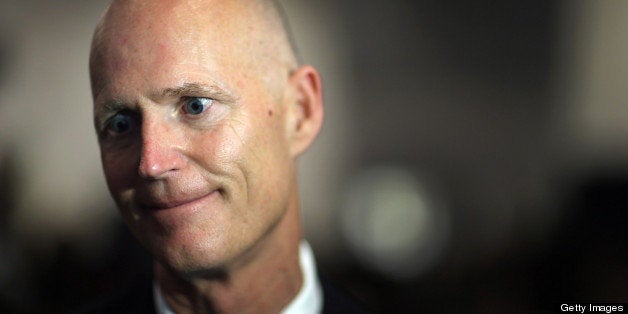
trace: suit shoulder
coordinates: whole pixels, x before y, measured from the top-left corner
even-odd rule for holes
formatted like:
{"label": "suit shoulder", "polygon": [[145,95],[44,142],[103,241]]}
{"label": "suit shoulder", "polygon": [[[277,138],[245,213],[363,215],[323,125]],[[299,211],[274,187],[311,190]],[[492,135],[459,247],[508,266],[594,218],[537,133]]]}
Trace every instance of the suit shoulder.
{"label": "suit shoulder", "polygon": [[353,314],[370,313],[364,304],[344,290],[335,286],[326,280],[322,280],[321,283],[323,290],[323,313],[326,314],[346,313]]}
{"label": "suit shoulder", "polygon": [[155,313],[152,291],[152,282],[148,279],[142,278],[120,290],[111,294],[84,305],[68,314],[103,314],[108,313],[130,314]]}

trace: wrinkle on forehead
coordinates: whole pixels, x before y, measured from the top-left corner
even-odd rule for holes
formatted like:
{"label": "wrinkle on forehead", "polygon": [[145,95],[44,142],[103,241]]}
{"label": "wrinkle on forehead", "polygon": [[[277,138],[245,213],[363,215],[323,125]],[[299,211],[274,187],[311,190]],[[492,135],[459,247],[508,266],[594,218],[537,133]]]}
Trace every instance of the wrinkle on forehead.
{"label": "wrinkle on forehead", "polygon": [[[198,42],[209,42],[213,54],[222,60],[237,60],[239,67],[248,71],[255,69],[267,76],[278,68],[287,68],[292,71],[297,65],[295,54],[280,14],[270,0],[242,0],[238,1],[198,0],[130,1],[114,1],[103,17],[95,33],[90,58],[90,71],[92,78],[92,91],[95,96],[103,85],[108,83],[103,80],[108,76],[101,72],[125,66],[128,62],[118,52],[148,51],[148,54],[167,56],[167,47],[176,42],[187,50],[206,49],[207,45],[199,45]],[[187,55],[201,56],[201,53]],[[203,62],[206,60],[192,60],[196,62]]]}

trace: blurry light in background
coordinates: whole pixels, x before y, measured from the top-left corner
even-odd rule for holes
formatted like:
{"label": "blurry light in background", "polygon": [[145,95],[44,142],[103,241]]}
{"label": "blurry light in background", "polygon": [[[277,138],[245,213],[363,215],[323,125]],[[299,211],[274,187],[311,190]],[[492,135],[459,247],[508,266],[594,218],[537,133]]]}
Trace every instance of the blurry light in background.
{"label": "blurry light in background", "polygon": [[355,176],[347,187],[340,218],[342,232],[352,252],[364,266],[396,280],[407,280],[412,279],[426,271],[437,262],[448,245],[450,227],[449,214],[441,204],[436,202],[436,198],[424,184],[408,170],[401,167],[383,166],[367,169]]}

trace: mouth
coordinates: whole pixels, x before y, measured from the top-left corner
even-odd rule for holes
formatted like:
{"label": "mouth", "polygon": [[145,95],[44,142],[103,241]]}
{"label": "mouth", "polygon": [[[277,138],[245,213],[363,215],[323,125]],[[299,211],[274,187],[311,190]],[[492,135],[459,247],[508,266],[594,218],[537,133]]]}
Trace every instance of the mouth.
{"label": "mouth", "polygon": [[188,208],[195,207],[200,204],[204,201],[212,197],[216,196],[219,192],[218,190],[214,190],[209,193],[194,197],[165,199],[154,199],[147,201],[139,201],[139,207],[145,210],[154,211],[170,210],[174,209],[183,208]]}

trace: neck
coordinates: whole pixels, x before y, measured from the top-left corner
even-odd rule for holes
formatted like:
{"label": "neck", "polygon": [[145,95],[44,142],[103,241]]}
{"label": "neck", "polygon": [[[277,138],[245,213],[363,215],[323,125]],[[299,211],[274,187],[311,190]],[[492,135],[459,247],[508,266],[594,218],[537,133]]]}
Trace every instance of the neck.
{"label": "neck", "polygon": [[303,277],[299,262],[299,246],[301,235],[298,206],[298,200],[292,200],[287,211],[274,228],[258,243],[235,262],[228,266],[215,271],[192,278],[184,278],[171,269],[155,261],[155,277],[159,284],[163,295],[169,306],[177,313],[279,313],[297,295],[303,283]]}

